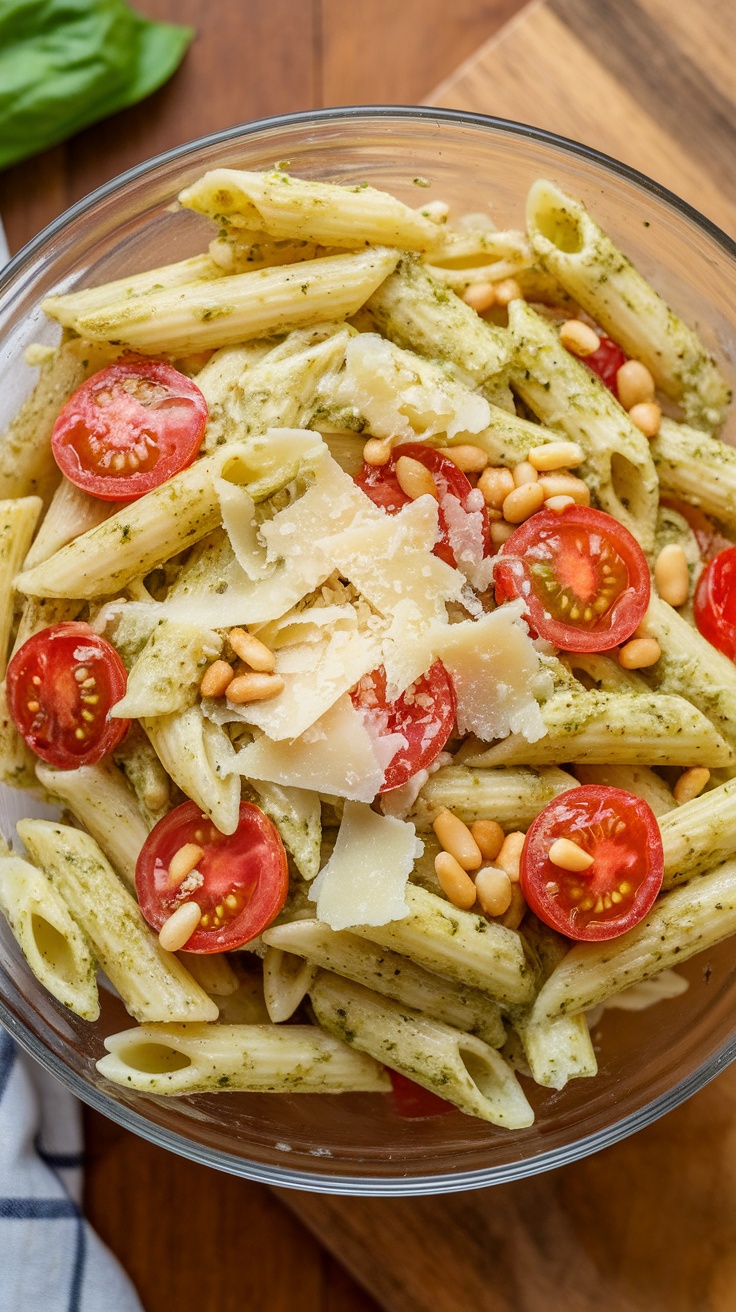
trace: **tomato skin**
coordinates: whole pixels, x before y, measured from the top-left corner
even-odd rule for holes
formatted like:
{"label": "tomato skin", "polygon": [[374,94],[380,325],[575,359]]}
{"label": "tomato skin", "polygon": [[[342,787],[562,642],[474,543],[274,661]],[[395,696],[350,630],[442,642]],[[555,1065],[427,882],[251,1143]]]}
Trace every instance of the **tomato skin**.
{"label": "tomato skin", "polygon": [[206,399],[194,382],[165,362],[129,355],[93,375],[74,392],[60,412],[52,433],[52,451],[59,468],[75,486],[104,501],[129,502],[163,483],[191,463],[200,447],[208,415]]}
{"label": "tomato skin", "polygon": [[[116,650],[85,623],[65,622],[41,630],[20,647],[9,663],[6,679],[9,711],[18,731],[35,754],[58,769],[67,770],[97,763],[121,741],[129,727],[129,720],[108,718],[108,712],[125,694],[127,679],[126,670]],[[74,676],[74,671],[84,667],[95,682],[85,690]],[[91,722],[82,716],[84,712],[94,717]],[[77,730],[85,735],[77,738]]]}
{"label": "tomato skin", "polygon": [[[537,634],[561,649],[574,652],[607,651],[628,639],[638,627],[649,605],[650,577],[647,561],[639,545],[626,528],[604,512],[575,505],[558,512],[542,509],[520,525],[501,548],[495,573],[496,597],[499,602],[519,597],[526,601],[528,621]],[[598,569],[608,558],[611,604],[600,616],[594,614],[588,629],[568,618],[579,599],[579,610],[590,609],[608,582]],[[553,614],[554,591],[567,593],[567,607]]]}
{"label": "tomato skin", "polygon": [[[464,473],[448,458],[435,449],[419,442],[398,445],[387,464],[380,466],[364,464],[355,481],[374,503],[390,514],[396,514],[411,500],[400,487],[396,474],[396,463],[401,456],[408,457],[421,463],[432,475],[439,493],[439,536],[432,553],[453,567],[457,566],[455,554],[450,544],[450,528],[441,502],[447,496],[455,497],[467,514],[475,511],[481,515],[479,523],[484,557],[491,555],[490,527],[481,494],[475,491]],[[476,497],[480,501],[477,508],[473,504]]]}
{"label": "tomato skin", "polygon": [[404,1119],[426,1119],[448,1114],[456,1110],[453,1105],[400,1073],[388,1068],[388,1072],[392,1086],[390,1097],[397,1115]]}
{"label": "tomato skin", "polygon": [[370,730],[378,737],[401,732],[407,740],[407,746],[399,749],[387,767],[379,793],[384,793],[402,785],[418,771],[427,768],[441,752],[453,729],[456,715],[456,700],[452,681],[442,662],[437,661],[408,690],[393,702],[387,700],[385,671],[382,666],[362,679],[351,695],[355,708],[362,712]]}
{"label": "tomato skin", "polygon": [[[556,798],[537,816],[527,834],[521,858],[520,883],[528,904],[541,921],[576,941],[604,941],[618,936],[637,925],[648,913],[661,889],[664,867],[662,840],[656,819],[646,801],[622,790],[600,785],[584,785]],[[570,838],[595,858],[592,866],[582,874],[568,872],[550,862],[548,854],[553,841],[562,837]],[[618,895],[618,903],[609,898],[612,891]],[[601,905],[604,898],[609,897],[608,907]]]}
{"label": "tomato skin", "polygon": [[711,644],[732,660],[736,662],[736,546],[731,546],[715,556],[704,569],[699,578],[694,595],[694,616],[698,630]]}
{"label": "tomato skin", "polygon": [[[214,915],[216,906],[226,906],[225,899],[233,894],[241,903],[231,912],[227,907],[221,924],[197,928],[185,945],[186,951],[203,954],[232,950],[258,936],[273,920],[285,904],[289,885],[287,858],[281,837],[273,824],[260,808],[249,802],[241,802],[238,829],[230,836],[219,833],[194,802],[188,801],[173,809],[156,824],[143,845],[136,864],[136,887],[141,910],[147,922],[157,933],[182,900],[195,900],[205,914]],[[168,867],[175,853],[187,842],[203,847],[204,853],[196,867],[205,881],[183,897],[169,879]]]}
{"label": "tomato skin", "polygon": [[584,363],[593,370],[618,400],[617,374],[618,370],[629,358],[615,341],[599,333],[600,345],[597,350],[583,359]]}

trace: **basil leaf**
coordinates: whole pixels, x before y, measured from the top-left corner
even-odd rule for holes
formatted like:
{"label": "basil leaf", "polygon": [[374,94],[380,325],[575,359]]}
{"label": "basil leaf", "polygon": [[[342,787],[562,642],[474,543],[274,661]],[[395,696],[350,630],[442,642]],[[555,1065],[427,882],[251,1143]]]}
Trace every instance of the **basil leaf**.
{"label": "basil leaf", "polygon": [[0,0],[0,168],[4,168],[61,141],[85,127],[145,98],[164,83],[177,68],[194,34],[192,28],[154,22],[136,13],[122,0]]}

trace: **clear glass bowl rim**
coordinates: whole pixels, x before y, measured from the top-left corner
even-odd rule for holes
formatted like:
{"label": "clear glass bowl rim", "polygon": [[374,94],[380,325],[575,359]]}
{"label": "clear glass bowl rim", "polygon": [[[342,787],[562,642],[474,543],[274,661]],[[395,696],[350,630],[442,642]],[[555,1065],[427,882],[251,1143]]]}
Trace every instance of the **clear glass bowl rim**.
{"label": "clear glass bowl rim", "polygon": [[[82,1101],[131,1132],[199,1164],[265,1184],[308,1192],[363,1196],[415,1196],[466,1191],[525,1178],[574,1162],[612,1145],[642,1129],[685,1102],[736,1060],[736,1034],[713,1056],[667,1092],[634,1113],[577,1142],[509,1164],[450,1175],[418,1175],[405,1178],[372,1179],[348,1175],[324,1176],[258,1163],[210,1148],[157,1126],[86,1083],[45,1047],[40,1038],[17,1020],[0,999],[0,1022],[15,1041]],[[303,111],[255,120],[192,140],[151,158],[118,175],[74,204],[30,241],[5,266],[0,275],[0,294],[28,265],[45,244],[99,202],[134,181],[196,150],[275,129],[327,123],[395,119],[450,123],[482,128],[501,136],[518,136],[552,146],[572,157],[600,166],[662,201],[703,231],[736,262],[736,242],[686,201],[641,172],[593,148],[537,127],[468,111],[422,106],[366,105]]]}

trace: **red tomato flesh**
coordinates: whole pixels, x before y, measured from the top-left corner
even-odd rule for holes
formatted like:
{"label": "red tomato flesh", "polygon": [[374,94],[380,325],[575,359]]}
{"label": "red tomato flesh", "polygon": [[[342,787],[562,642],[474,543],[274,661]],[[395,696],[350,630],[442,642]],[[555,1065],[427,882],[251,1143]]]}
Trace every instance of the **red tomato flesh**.
{"label": "red tomato flesh", "polygon": [[52,433],[52,451],[59,468],[74,485],[102,500],[125,502],[135,499],[169,479],[192,462],[200,446],[209,412],[204,396],[194,382],[164,362],[128,356],[92,376],[74,392],[60,412]]}
{"label": "red tomato flesh", "polygon": [[531,516],[508,539],[501,550],[495,572],[496,598],[500,602],[519,597],[525,601],[529,621],[536,633],[561,649],[576,652],[607,651],[628,639],[642,621],[650,599],[650,576],[646,558],[635,539],[624,526],[604,512],[576,505],[567,507],[561,512],[543,510]]}
{"label": "red tomato flesh", "polygon": [[129,720],[109,718],[109,711],[125,694],[127,677],[124,665],[113,647],[84,623],[68,622],[49,627],[32,636],[14,655],[7,669],[7,695],[10,714],[20,734],[37,756],[58,769],[72,769],[97,763],[119,743],[128,730]]}
{"label": "red tomato flesh", "polygon": [[468,528],[478,534],[483,558],[491,554],[490,530],[482,494],[473,488],[466,476],[452,461],[435,449],[420,443],[408,443],[396,447],[388,463],[381,466],[374,466],[364,463],[355,481],[374,503],[391,514],[397,514],[410,500],[400,486],[396,473],[396,465],[400,457],[408,457],[421,463],[431,473],[439,494],[439,537],[433,553],[452,567],[457,567],[456,554],[452,544],[457,531],[454,527],[458,507],[447,499],[454,498],[468,517],[473,516]]}
{"label": "red tomato flesh", "polygon": [[596,373],[618,400],[617,374],[618,370],[629,359],[624,351],[611,339],[599,333],[600,345],[596,351],[583,358],[583,362]]}
{"label": "red tomato flesh", "polygon": [[402,734],[407,744],[398,750],[386,769],[380,792],[384,793],[402,785],[419,770],[427,768],[441,752],[453,729],[456,713],[456,699],[451,679],[442,662],[436,661],[427,672],[394,701],[388,701],[385,671],[382,666],[363,678],[351,694],[354,706],[361,712],[369,730],[376,737],[381,738],[393,734]]}
{"label": "red tomato flesh", "polygon": [[388,1069],[392,1085],[391,1099],[397,1115],[406,1119],[425,1119],[447,1114],[456,1110],[455,1106],[396,1071]]}
{"label": "red tomato flesh", "polygon": [[[574,940],[599,941],[617,937],[633,927],[649,912],[661,888],[664,869],[662,842],[656,818],[646,802],[622,789],[586,784],[553,800],[536,818],[527,834],[521,858],[520,879],[522,890],[531,910],[548,925]],[[566,871],[549,860],[549,849],[558,838],[569,838],[593,858],[593,864],[583,873]]]}
{"label": "red tomato flesh", "polygon": [[699,631],[711,644],[732,660],[736,662],[736,546],[731,546],[714,557],[700,575],[694,597],[694,617]]}
{"label": "red tomato flesh", "polygon": [[[186,951],[204,954],[236,949],[256,937],[270,924],[286,902],[289,879],[286,853],[280,835],[268,817],[255,805],[241,801],[238,829],[231,836],[221,834],[193,801],[189,801],[173,809],[156,824],[143,845],[136,865],[136,886],[142,914],[157,933],[174,911],[186,901],[196,901],[202,912],[200,924],[186,944]],[[168,872],[173,856],[187,843],[197,844],[203,851],[193,874],[178,885],[172,883]]]}

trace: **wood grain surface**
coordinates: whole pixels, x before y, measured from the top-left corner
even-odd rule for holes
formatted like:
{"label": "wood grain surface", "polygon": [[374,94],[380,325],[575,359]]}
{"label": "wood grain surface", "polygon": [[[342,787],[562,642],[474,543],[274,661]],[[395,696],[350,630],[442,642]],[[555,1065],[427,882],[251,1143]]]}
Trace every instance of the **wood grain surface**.
{"label": "wood grain surface", "polygon": [[[603,1154],[542,1177],[483,1192],[414,1201],[341,1199],[281,1192],[209,1171],[154,1148],[93,1113],[87,1112],[87,1214],[135,1280],[147,1312],[234,1312],[246,1306],[269,1312],[378,1312],[378,1305],[396,1312],[703,1312],[734,1312],[736,1303],[736,1069],[659,1123]],[[420,102],[471,108],[538,124],[615,154],[679,191],[730,231],[736,230],[736,182],[728,167],[736,138],[733,71],[736,13],[733,0],[537,0],[523,10],[516,0],[305,0],[139,0],[136,7],[154,17],[193,23],[199,34],[179,73],[149,101],[0,176],[0,210],[14,251],[78,197],[131,165],[190,138],[256,117],[323,105]]]}

